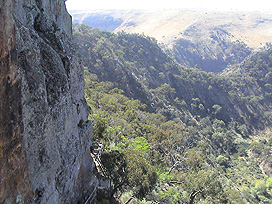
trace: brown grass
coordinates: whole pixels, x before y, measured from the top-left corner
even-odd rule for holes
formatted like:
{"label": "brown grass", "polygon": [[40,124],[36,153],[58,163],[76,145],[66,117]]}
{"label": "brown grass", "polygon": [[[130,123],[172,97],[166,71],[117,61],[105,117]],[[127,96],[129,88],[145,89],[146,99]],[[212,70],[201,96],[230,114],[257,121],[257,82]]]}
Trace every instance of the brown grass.
{"label": "brown grass", "polygon": [[[208,31],[216,27],[222,28],[233,36],[232,40],[240,40],[245,42],[250,47],[255,49],[263,46],[267,42],[272,42],[272,14],[268,13],[252,12],[224,12],[181,10],[137,10],[93,11],[91,12],[98,12],[110,15],[116,18],[121,18],[125,21],[114,31],[117,32],[123,30],[130,33],[143,33],[152,37],[154,37],[160,42],[170,45],[177,39],[183,36],[184,31],[191,26],[196,26],[196,30],[199,30],[203,38],[208,37],[208,32],[202,32],[204,31]],[[128,26],[130,22],[134,22],[135,26]],[[88,15],[82,15],[83,19]]]}

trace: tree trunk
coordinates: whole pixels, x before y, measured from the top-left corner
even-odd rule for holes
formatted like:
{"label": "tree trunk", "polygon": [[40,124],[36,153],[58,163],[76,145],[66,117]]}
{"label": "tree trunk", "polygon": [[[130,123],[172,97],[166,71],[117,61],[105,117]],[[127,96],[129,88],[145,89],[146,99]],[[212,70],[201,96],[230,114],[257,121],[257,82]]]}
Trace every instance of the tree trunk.
{"label": "tree trunk", "polygon": [[184,181],[179,182],[181,181],[171,181],[168,183],[173,184],[179,184],[180,185],[184,183]]}
{"label": "tree trunk", "polygon": [[132,196],[124,203],[127,204],[134,199],[134,196]]}
{"label": "tree trunk", "polygon": [[188,199],[190,199],[189,204],[193,204],[194,202],[195,197],[200,193],[202,192],[202,190],[196,191],[195,190],[190,194],[190,198]]}

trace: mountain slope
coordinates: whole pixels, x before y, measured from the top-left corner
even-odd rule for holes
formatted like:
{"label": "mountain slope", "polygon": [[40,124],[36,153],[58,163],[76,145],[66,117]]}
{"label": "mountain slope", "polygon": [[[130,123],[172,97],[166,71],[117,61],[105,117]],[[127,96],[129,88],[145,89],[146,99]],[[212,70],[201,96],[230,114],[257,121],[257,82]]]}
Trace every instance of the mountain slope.
{"label": "mountain slope", "polygon": [[[186,102],[186,110],[195,115],[201,115],[206,116],[211,114],[214,105],[219,105],[222,109],[221,113],[217,113],[217,117],[227,122],[235,120],[241,123],[246,123],[249,129],[256,127],[262,127],[262,111],[269,111],[270,101],[264,91],[264,84],[258,84],[255,76],[245,72],[241,73],[237,71],[235,67],[221,74],[216,74],[208,73],[195,69],[182,67],[158,46],[154,40],[148,37],[135,34],[129,34],[123,33],[115,34],[90,28],[83,25],[77,25],[75,28],[75,41],[79,43],[79,49],[84,58],[83,62],[90,72],[96,74],[100,81],[108,81],[115,82],[116,86],[124,90],[126,95],[146,103],[150,109],[154,108],[156,105],[165,106],[165,104],[177,106],[179,110],[185,109],[174,103],[174,99]],[[176,91],[167,93],[163,98],[158,100],[157,96],[163,89],[165,83],[170,85]],[[201,103],[206,108],[201,112],[198,107]],[[256,108],[253,101],[257,100],[257,104],[261,108]],[[269,74],[269,69],[265,71]],[[258,103],[259,99],[263,103]]]}
{"label": "mountain slope", "polygon": [[134,197],[134,203],[150,203],[154,202],[169,203],[211,202],[216,203],[248,203],[271,202],[271,143],[271,126],[272,122],[271,113],[271,46],[249,56],[242,64],[230,67],[221,73],[209,73],[193,68],[187,68],[180,65],[157,45],[155,40],[145,35],[121,33],[116,34],[91,28],[85,25],[74,25],[74,37],[82,54],[86,80],[85,95],[92,111],[89,117],[94,123],[94,141],[105,144],[105,149],[102,158],[105,169],[113,183],[110,199],[124,203]]}
{"label": "mountain slope", "polygon": [[[177,64],[165,53],[161,49],[158,45],[155,39],[137,34],[132,34],[122,33],[116,34],[108,32],[100,31],[96,29],[92,30],[88,26],[82,25],[76,25],[74,28],[74,36],[75,40],[79,45],[79,49],[83,57],[83,65],[92,69],[92,73],[96,74],[99,78],[99,80],[115,82],[119,88],[122,88],[128,96],[145,101],[149,100],[149,93],[144,90],[147,88],[155,88],[159,86],[167,80],[169,74],[179,73],[179,65]],[[158,80],[162,76],[163,80]]]}

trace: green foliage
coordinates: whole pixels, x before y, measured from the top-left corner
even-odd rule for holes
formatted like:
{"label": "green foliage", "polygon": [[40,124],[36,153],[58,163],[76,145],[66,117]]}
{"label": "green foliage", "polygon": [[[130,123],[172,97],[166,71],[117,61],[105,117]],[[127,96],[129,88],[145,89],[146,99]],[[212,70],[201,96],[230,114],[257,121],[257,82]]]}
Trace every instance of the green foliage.
{"label": "green foliage", "polygon": [[166,84],[163,84],[159,87],[151,91],[154,93],[154,94],[160,98],[167,99],[165,100],[169,100],[173,99],[174,96],[176,92],[174,88],[173,88],[168,84],[164,83]]}
{"label": "green foliage", "polygon": [[106,118],[101,115],[96,114],[94,115],[93,116],[93,139],[94,141],[98,141],[105,140],[106,139],[104,134],[107,127],[107,122]]}
{"label": "green foliage", "polygon": [[112,182],[112,195],[118,191],[116,190],[118,190],[122,191],[123,187],[128,183],[128,177],[126,169],[127,167],[127,162],[125,158],[124,154],[116,150],[112,151],[106,152],[103,152],[101,158],[101,162],[105,169],[109,178]]}
{"label": "green foliage", "polygon": [[255,186],[252,188],[252,192],[255,197],[262,202],[267,203],[268,203],[272,202],[272,198],[271,183],[271,177],[266,180],[260,180],[262,179],[255,180],[253,184]]}
{"label": "green foliage", "polygon": [[150,163],[149,161],[142,157],[139,151],[133,150],[126,150],[125,153],[127,162],[128,175],[129,181],[129,185],[132,189],[136,197],[141,199],[145,197],[146,194],[150,192],[155,185],[157,180],[157,175],[155,169]]}
{"label": "green foliage", "polygon": [[253,153],[260,155],[263,151],[263,144],[259,142],[255,141],[254,141],[250,144],[250,148]]}
{"label": "green foliage", "polygon": [[83,56],[85,87],[85,96],[91,110],[89,118],[93,124],[93,140],[105,143],[106,150],[102,155],[101,160],[112,183],[112,196],[132,195],[140,199],[135,199],[135,203],[147,202],[174,203],[184,203],[189,202],[193,199],[193,203],[254,203],[271,201],[271,179],[262,173],[271,174],[271,140],[269,135],[254,136],[253,134],[271,125],[271,95],[271,48],[251,56],[241,65],[234,66],[222,73],[218,74],[209,73],[192,68],[186,68],[179,65],[160,48],[155,40],[144,35],[121,33],[116,34],[97,30],[84,26],[76,25],[74,29],[75,38],[79,45],[79,49]]}
{"label": "green foliage", "polygon": [[229,159],[224,156],[220,155],[216,158],[216,162],[221,166],[224,166],[226,169],[229,165]]}
{"label": "green foliage", "polygon": [[144,154],[149,150],[150,150],[150,146],[151,146],[148,142],[144,137],[136,137],[136,138],[132,140],[130,145],[128,146],[131,148],[140,152]]}
{"label": "green foliage", "polygon": [[223,109],[222,108],[220,105],[216,104],[212,106],[213,110],[214,110],[214,114],[216,114],[221,113],[219,112]]}

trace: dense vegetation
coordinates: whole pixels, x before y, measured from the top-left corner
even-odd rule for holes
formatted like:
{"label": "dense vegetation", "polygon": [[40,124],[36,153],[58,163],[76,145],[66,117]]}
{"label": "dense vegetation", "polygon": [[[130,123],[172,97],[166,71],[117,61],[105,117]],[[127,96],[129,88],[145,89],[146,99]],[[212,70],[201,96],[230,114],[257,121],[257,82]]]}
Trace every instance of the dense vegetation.
{"label": "dense vegetation", "polygon": [[[105,150],[100,158],[109,179],[113,182],[109,199],[111,203],[116,202],[123,203],[127,200],[133,203],[201,203],[272,203],[272,192],[271,165],[272,159],[271,152],[272,142],[270,129],[272,120],[271,105],[272,73],[272,50],[269,45],[262,51],[251,56],[240,65],[230,67],[220,74],[209,73],[193,68],[184,68],[162,50],[155,40],[144,35],[121,33],[115,34],[94,29],[84,25],[75,25],[74,30],[74,36],[83,59],[82,63],[85,67],[86,97],[91,109],[90,119],[94,126],[93,141],[105,143]],[[101,203],[109,202],[104,199]]]}

